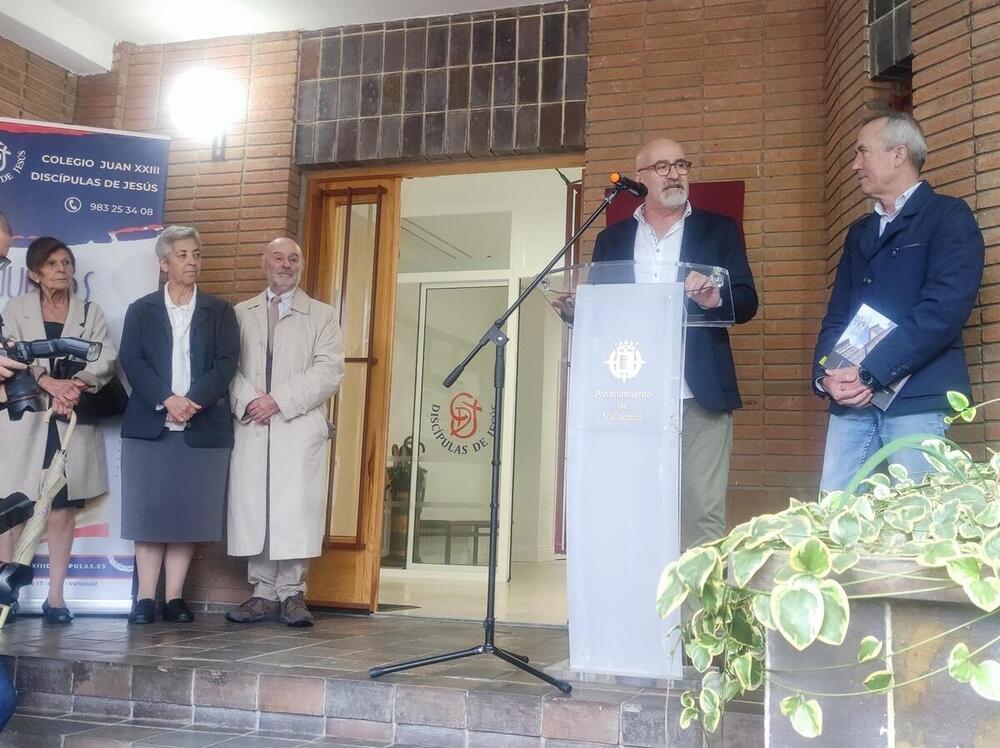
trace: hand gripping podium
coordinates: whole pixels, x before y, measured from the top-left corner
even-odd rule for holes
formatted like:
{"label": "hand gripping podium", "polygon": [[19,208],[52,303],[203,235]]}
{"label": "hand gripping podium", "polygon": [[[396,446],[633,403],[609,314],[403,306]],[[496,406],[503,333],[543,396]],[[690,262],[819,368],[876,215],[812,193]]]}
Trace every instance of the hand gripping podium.
{"label": "hand gripping podium", "polygon": [[681,447],[686,329],[692,326],[732,326],[733,304],[728,272],[721,268],[680,263],[648,265],[630,262],[605,262],[572,266],[548,274],[541,285],[548,301],[572,329],[570,383],[567,407],[565,484],[566,488],[570,668],[574,673],[661,679],[682,677],[677,614],[664,621],[656,611],[656,590],[662,569],[679,556]]}

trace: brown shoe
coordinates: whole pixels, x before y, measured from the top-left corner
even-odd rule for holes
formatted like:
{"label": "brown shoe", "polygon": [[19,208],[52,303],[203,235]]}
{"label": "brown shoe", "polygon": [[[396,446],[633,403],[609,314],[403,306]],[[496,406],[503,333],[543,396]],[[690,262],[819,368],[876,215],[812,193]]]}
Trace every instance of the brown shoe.
{"label": "brown shoe", "polygon": [[226,612],[225,616],[228,621],[240,623],[252,623],[278,620],[282,605],[277,601],[273,601],[254,596],[249,599],[239,606]]}
{"label": "brown shoe", "polygon": [[314,621],[313,616],[304,603],[304,596],[301,591],[292,596],[287,598],[281,602],[281,621],[292,627],[310,627],[314,625]]}

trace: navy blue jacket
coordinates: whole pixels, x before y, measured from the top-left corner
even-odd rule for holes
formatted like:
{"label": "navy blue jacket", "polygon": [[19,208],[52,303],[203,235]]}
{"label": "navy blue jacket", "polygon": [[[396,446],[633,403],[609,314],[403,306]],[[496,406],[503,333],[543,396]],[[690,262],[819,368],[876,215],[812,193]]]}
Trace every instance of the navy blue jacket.
{"label": "navy blue jacket", "polygon": [[[911,195],[900,212],[878,237],[880,217],[874,212],[854,223],[849,229],[814,355],[813,381],[825,374],[819,360],[828,354],[863,302],[898,324],[868,355],[861,364],[882,384],[890,384],[908,374],[912,375],[886,412],[891,415],[950,410],[945,393],[953,389],[970,395],[970,384],[961,333],[975,303],[984,265],[984,240],[971,211],[963,200],[937,193],[924,181]],[[831,411],[837,414],[850,410],[831,402]]]}
{"label": "navy blue jacket", "polygon": [[[695,209],[685,220],[679,261],[721,267],[729,270],[733,302],[733,317],[737,323],[744,323],[753,318],[758,308],[758,299],[744,244],[735,221],[725,216]],[[742,407],[728,332],[725,327],[690,327],[687,331],[685,354],[685,379],[695,399],[703,408],[713,411],[730,411]],[[597,237],[593,257],[593,262],[634,260],[634,245],[639,222],[633,218],[603,229]]]}
{"label": "navy blue jacket", "polygon": [[[233,447],[233,426],[229,400],[229,385],[237,370],[240,351],[240,335],[234,308],[224,300],[199,290],[191,326],[191,387],[185,395],[203,408],[190,420],[190,426],[183,432],[188,445],[202,448]],[[124,414],[121,435],[125,438],[157,439],[164,431],[166,411],[155,407],[173,394],[171,385],[173,336],[162,289],[136,300],[129,306],[125,318],[119,361],[133,390]]]}

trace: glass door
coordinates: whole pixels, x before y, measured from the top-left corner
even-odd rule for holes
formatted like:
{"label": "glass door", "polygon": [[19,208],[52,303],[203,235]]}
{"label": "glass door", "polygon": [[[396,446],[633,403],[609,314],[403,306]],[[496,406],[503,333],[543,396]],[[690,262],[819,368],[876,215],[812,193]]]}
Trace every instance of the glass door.
{"label": "glass door", "polygon": [[410,564],[455,567],[486,566],[488,559],[491,469],[494,430],[493,383],[494,358],[489,347],[476,357],[453,386],[446,389],[441,382],[507,305],[507,284],[463,286],[424,286],[422,294],[417,386],[413,430],[415,437],[410,480],[410,491],[408,553]]}

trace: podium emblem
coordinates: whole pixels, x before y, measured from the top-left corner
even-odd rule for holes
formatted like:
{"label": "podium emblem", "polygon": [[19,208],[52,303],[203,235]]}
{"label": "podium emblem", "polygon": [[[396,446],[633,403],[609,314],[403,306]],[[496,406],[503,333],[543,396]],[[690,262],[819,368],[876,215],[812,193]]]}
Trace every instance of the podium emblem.
{"label": "podium emblem", "polygon": [[632,379],[638,374],[645,362],[635,342],[626,340],[617,343],[605,363],[614,378],[624,383]]}

